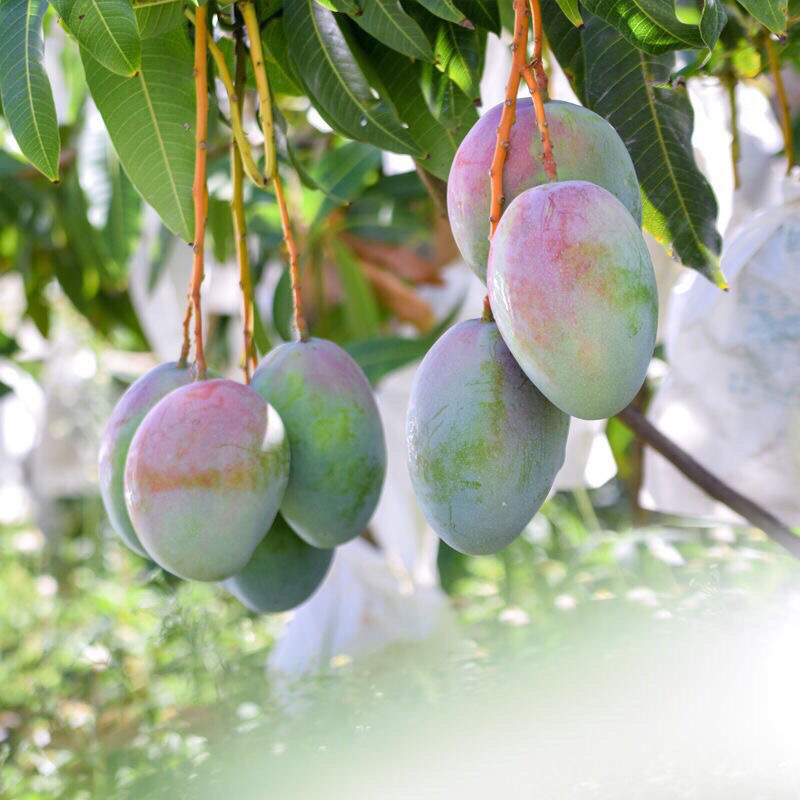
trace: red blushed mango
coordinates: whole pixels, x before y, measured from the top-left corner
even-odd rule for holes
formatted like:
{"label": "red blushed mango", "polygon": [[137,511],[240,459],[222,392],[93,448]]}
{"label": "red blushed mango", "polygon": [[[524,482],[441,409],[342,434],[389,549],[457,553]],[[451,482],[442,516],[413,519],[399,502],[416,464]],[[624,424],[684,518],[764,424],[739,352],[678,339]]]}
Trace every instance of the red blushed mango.
{"label": "red blushed mango", "polygon": [[544,185],[522,192],[503,214],[492,241],[488,269],[488,289],[492,310],[502,337],[527,376],[550,401],[570,415],[586,419],[599,419],[614,415],[634,398],[643,383],[654,347],[658,311],[656,281],[650,257],[638,225],[624,206],[607,190],[586,181],[569,181]]}
{"label": "red blushed mango", "polygon": [[149,557],[138,538],[127,513],[124,495],[124,476],[125,464],[131,441],[140,423],[155,404],[173,390],[191,383],[193,379],[192,369],[174,362],[169,362],[152,369],[130,386],[120,399],[109,419],[101,440],[98,459],[98,472],[101,496],[113,528],[129,548],[140,555]]}
{"label": "red blushed mango", "polygon": [[[545,108],[560,180],[586,180],[604,187],[622,202],[640,226],[642,214],[640,191],[633,163],[624,144],[612,126],[603,118],[586,108],[565,102],[549,101]],[[476,123],[463,140],[454,158],[448,180],[447,205],[452,232],[464,259],[484,282],[489,250],[490,170],[502,108],[502,104],[491,109]],[[506,207],[523,191],[546,182],[541,140],[530,98],[517,102],[515,123],[512,127],[503,174],[503,183]]]}
{"label": "red blushed mango", "polygon": [[203,380],[174,391],[154,406],[141,423],[131,443],[125,467],[125,501],[133,527],[148,553],[165,569],[183,578],[205,581],[222,581],[243,569],[276,516],[288,480],[289,452],[284,426],[276,411],[255,391],[231,380]]}

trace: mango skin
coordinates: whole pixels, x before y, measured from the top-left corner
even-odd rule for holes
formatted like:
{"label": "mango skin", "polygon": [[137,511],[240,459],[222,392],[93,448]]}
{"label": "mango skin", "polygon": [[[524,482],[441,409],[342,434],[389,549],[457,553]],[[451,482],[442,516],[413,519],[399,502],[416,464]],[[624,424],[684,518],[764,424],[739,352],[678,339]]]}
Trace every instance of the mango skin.
{"label": "mango skin", "polygon": [[145,549],[161,567],[183,578],[204,581],[220,581],[242,571],[275,518],[289,477],[289,449],[285,429],[277,413],[252,389],[227,379],[203,380],[173,391],[151,409],[134,435],[127,458],[125,473],[126,506],[132,523]]}
{"label": "mango skin", "polygon": [[414,490],[425,517],[440,537],[450,546],[465,554],[488,554],[504,548],[518,536],[542,505],[564,460],[569,418],[546,400],[527,379],[502,340],[495,323],[471,319],[448,330],[427,353],[416,374],[411,391],[407,417],[408,466]]}
{"label": "mango skin", "polygon": [[124,488],[124,477],[125,463],[132,439],[142,420],[154,405],[173,390],[189,384],[194,380],[191,367],[181,366],[176,362],[168,362],[152,369],[134,382],[120,398],[109,419],[101,439],[98,457],[98,474],[101,497],[113,528],[120,538],[132,551],[146,558],[150,558],[132,527],[125,503]]}
{"label": "mango skin", "polygon": [[527,376],[550,401],[570,415],[586,419],[599,419],[613,416],[630,402],[642,386],[654,348],[658,313],[656,280],[650,257],[639,227],[619,200],[599,186],[581,180],[539,186],[520,195],[502,216],[492,242],[488,272],[488,288],[491,306],[502,337]]}
{"label": "mango skin", "polygon": [[[621,138],[607,121],[589,109],[562,101],[548,101],[545,108],[560,180],[584,180],[598,184],[612,193],[623,203],[641,227],[642,207],[640,189],[632,160]],[[489,110],[473,127],[462,141],[452,163],[448,181],[447,204],[451,229],[462,256],[482,281],[486,282],[486,270],[489,251],[490,170],[502,108],[502,103]],[[517,101],[515,122],[512,127],[503,174],[505,208],[525,190],[547,182],[542,160],[542,146],[531,99]]]}
{"label": "mango skin", "polygon": [[315,547],[330,548],[354,538],[363,532],[377,505],[386,471],[386,448],[382,424],[372,389],[359,366],[342,348],[327,340],[313,339],[282,344],[268,354],[252,377],[251,386],[276,408],[286,426],[291,452],[291,466],[288,484],[281,507],[282,515],[299,536]]}
{"label": "mango skin", "polygon": [[295,608],[309,598],[321,584],[328,572],[333,559],[334,550],[314,548],[298,537],[279,514],[268,532],[256,548],[251,559],[242,571],[223,582],[223,586],[235,596],[250,610],[257,613],[277,613]]}

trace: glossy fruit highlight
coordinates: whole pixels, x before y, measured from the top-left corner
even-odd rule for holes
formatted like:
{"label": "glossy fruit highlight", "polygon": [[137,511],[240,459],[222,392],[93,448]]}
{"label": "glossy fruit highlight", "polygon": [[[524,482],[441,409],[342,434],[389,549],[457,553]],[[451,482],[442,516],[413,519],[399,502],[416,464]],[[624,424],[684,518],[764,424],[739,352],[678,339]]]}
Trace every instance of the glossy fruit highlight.
{"label": "glossy fruit highlight", "polygon": [[549,402],[527,379],[500,337],[496,324],[478,319],[460,323],[445,333],[426,355],[415,376],[407,416],[408,465],[415,492],[426,519],[445,543],[465,554],[484,554],[498,551],[515,539],[535,514],[546,497],[563,462],[569,418]]}
{"label": "glossy fruit highlight", "polygon": [[133,526],[146,551],[164,568],[180,577],[204,581],[220,581],[242,571],[277,514],[289,474],[289,450],[285,429],[279,416],[257,392],[233,381],[218,379],[197,382],[172,392],[152,408],[136,431],[128,454],[125,472],[125,503]]}

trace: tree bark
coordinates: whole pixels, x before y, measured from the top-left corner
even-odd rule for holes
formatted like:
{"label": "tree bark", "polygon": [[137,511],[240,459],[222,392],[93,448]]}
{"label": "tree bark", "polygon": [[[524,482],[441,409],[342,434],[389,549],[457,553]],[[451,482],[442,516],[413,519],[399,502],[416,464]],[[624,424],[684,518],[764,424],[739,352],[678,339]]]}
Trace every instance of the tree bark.
{"label": "tree bark", "polygon": [[794,556],[800,558],[800,537],[768,511],[730,487],[706,469],[691,456],[649,422],[643,414],[630,404],[616,417],[632,430],[635,435],[659,453],[710,496],[723,503],[749,521],[755,527],[760,529]]}

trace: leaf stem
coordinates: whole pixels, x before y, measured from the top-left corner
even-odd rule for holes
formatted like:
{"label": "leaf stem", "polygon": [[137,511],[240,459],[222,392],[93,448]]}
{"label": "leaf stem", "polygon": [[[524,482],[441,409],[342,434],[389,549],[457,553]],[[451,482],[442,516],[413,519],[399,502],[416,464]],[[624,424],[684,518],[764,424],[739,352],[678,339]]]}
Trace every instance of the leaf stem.
{"label": "leaf stem", "polygon": [[732,68],[724,74],[723,81],[726,86],[728,93],[730,113],[731,141],[731,160],[734,182],[734,189],[739,189],[741,184],[740,181],[739,164],[740,156],[740,145],[738,121],[738,112],[735,91],[737,82],[735,74]]}
{"label": "leaf stem", "polygon": [[[218,75],[223,84],[227,94],[230,107],[230,118],[232,131],[243,163],[244,172],[251,181],[262,189],[267,182],[259,170],[253,157],[249,142],[246,137],[242,125],[242,116],[240,98],[244,91],[237,91],[228,69],[224,54],[214,40],[209,30],[208,39],[208,48],[216,66]],[[185,13],[188,19],[194,23],[195,19],[194,14],[186,8]]]}
{"label": "leaf stem", "polygon": [[784,150],[787,161],[787,174],[796,163],[793,141],[793,134],[790,110],[785,87],[780,70],[780,65],[776,48],[771,36],[767,33],[764,40],[770,68],[775,86],[778,100],[784,143]]}
{"label": "leaf stem", "polygon": [[244,0],[238,3],[248,34],[251,58],[259,97],[259,108],[264,139],[264,152],[265,156],[264,175],[270,179],[275,175],[277,167],[276,161],[273,118],[269,85],[266,71],[258,21],[253,0]]}
{"label": "leaf stem", "polygon": [[206,158],[208,110],[207,61],[207,8],[199,5],[195,17],[194,68],[196,99],[195,166],[192,194],[194,202],[194,235],[192,244],[194,256],[191,277],[190,297],[194,319],[195,358],[198,378],[202,380],[206,375],[206,366],[203,347],[201,304],[200,288],[204,277],[204,239],[208,200],[206,181]]}
{"label": "leaf stem", "polygon": [[495,149],[489,172],[491,187],[491,198],[489,222],[490,226],[489,239],[493,236],[502,213],[505,200],[502,181],[505,158],[510,145],[510,131],[515,121],[516,99],[520,81],[525,64],[528,23],[526,12],[526,0],[514,0],[514,33],[511,47],[512,55],[512,64],[506,87],[505,98],[500,121],[497,130]]}
{"label": "leaf stem", "polygon": [[528,65],[534,71],[538,88],[545,102],[549,99],[548,90],[548,78],[543,65],[542,57],[544,36],[540,0],[529,0],[529,6],[532,19],[533,37],[534,46],[532,58]]}
{"label": "leaf stem", "polygon": [[[253,293],[246,239],[247,234],[243,198],[243,186],[244,168],[235,136],[231,142],[232,214],[237,262],[239,266],[240,280],[243,302],[243,338],[244,346],[242,364],[245,383],[249,385],[251,363],[254,370],[257,365],[257,359],[254,343]],[[244,92],[246,77],[246,51],[241,34],[241,28],[235,30],[235,97],[240,96]],[[240,128],[241,112],[238,106],[231,108],[231,113],[237,115]]]}
{"label": "leaf stem", "polygon": [[309,337],[307,325],[303,313],[302,297],[299,282],[299,258],[294,238],[291,229],[288,212],[283,193],[280,177],[276,172],[273,178],[273,182],[280,213],[283,235],[287,250],[289,260],[290,280],[293,301],[294,323],[301,341],[307,341]]}
{"label": "leaf stem", "polygon": [[483,301],[483,310],[481,320],[485,322],[494,322],[494,317],[491,308],[490,303],[489,296],[490,295],[486,294]]}
{"label": "leaf stem", "polygon": [[557,168],[553,153],[553,146],[549,131],[544,104],[548,99],[548,79],[542,63],[543,29],[541,8],[539,0],[529,0],[529,6],[532,19],[532,32],[534,47],[532,60],[524,66],[523,74],[534,104],[535,116],[541,139],[543,150],[543,164],[548,182],[557,181]]}
{"label": "leaf stem", "polygon": [[[498,127],[494,153],[489,173],[491,182],[490,229],[489,239],[493,236],[502,213],[505,200],[502,181],[504,163],[510,146],[510,133],[516,117],[516,98],[521,78],[525,79],[533,100],[536,119],[543,147],[543,163],[548,181],[557,180],[557,172],[544,104],[543,96],[546,92],[547,78],[541,63],[542,41],[543,36],[541,12],[539,0],[513,0],[514,14],[514,31],[512,43],[512,64],[506,88],[504,105]],[[526,50],[529,12],[533,21],[534,57],[530,63],[526,63]],[[533,74],[536,69],[538,78]]]}

